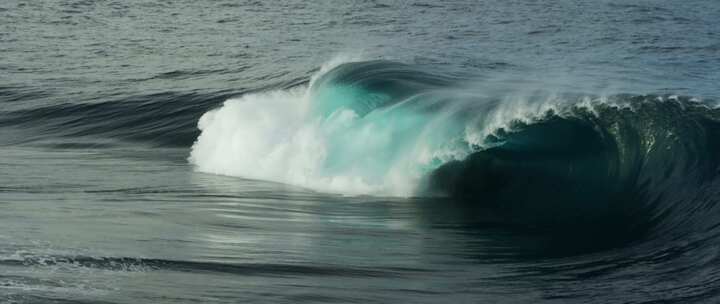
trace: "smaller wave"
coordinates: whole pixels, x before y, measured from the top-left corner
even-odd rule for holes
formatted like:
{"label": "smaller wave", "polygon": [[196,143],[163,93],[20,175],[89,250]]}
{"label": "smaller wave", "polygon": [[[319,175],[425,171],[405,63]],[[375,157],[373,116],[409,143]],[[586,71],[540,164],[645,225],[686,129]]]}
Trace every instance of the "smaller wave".
{"label": "smaller wave", "polygon": [[51,96],[50,92],[44,91],[39,91],[30,89],[25,87],[17,86],[0,86],[0,102],[6,103],[10,103],[29,100],[46,98]]}
{"label": "smaller wave", "polygon": [[[195,123],[200,115],[212,107],[234,95],[234,92],[219,92],[204,94],[196,93],[167,92],[163,93],[126,97],[121,99],[95,103],[63,103],[4,112],[0,111],[0,126],[21,128],[27,135],[17,139],[26,142],[51,139],[58,137],[79,137],[92,136],[105,138],[148,142],[158,146],[190,146],[198,134]],[[28,98],[26,95],[14,95],[9,98]]]}
{"label": "smaller wave", "polygon": [[371,277],[397,277],[406,272],[415,272],[420,270],[400,268],[386,268],[382,270],[351,267],[343,267],[332,265],[308,265],[294,264],[252,263],[241,264],[237,263],[222,263],[207,261],[174,260],[146,258],[120,257],[68,256],[24,256],[12,258],[0,259],[0,266],[6,266],[67,268],[72,269],[80,268],[89,269],[96,269],[108,271],[133,272],[163,271],[228,273],[249,276],[276,276],[281,275],[320,276]]}

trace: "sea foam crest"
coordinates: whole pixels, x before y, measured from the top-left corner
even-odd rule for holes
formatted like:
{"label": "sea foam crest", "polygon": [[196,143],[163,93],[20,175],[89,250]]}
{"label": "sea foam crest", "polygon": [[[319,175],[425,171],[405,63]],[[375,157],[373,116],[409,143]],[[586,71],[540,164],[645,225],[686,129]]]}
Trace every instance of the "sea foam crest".
{"label": "sea foam crest", "polygon": [[[448,162],[465,159],[469,154],[488,148],[485,139],[499,130],[511,131],[513,122],[531,123],[548,112],[561,114],[568,104],[565,97],[555,94],[539,94],[531,88],[509,88],[502,99],[485,98],[471,90],[451,87],[425,91],[411,91],[388,105],[373,109],[368,113],[357,113],[344,105],[354,103],[359,93],[326,81],[317,81],[327,75],[332,76],[333,69],[345,63],[357,62],[359,58],[339,57],[325,64],[310,80],[309,84],[289,89],[255,93],[228,100],[220,107],[203,114],[197,126],[202,131],[192,148],[189,161],[200,172],[272,181],[328,192],[350,195],[370,194],[375,195],[408,196],[416,194],[424,176]],[[594,108],[595,103],[606,103],[598,99],[583,98],[572,103],[577,107]],[[318,102],[342,105],[320,115],[316,110]],[[360,91],[362,98],[372,98],[377,91]],[[321,98],[348,98],[348,103],[328,101]],[[316,95],[323,88],[339,94]],[[389,76],[406,75],[407,71]],[[353,94],[343,95],[347,91]]]}
{"label": "sea foam crest", "polygon": [[391,170],[383,180],[372,180],[351,170],[329,173],[324,168],[329,149],[328,134],[358,118],[352,111],[339,111],[325,119],[313,117],[309,111],[310,99],[309,88],[316,79],[336,66],[354,59],[346,57],[331,60],[311,80],[310,85],[289,89],[250,94],[228,100],[220,107],[203,114],[197,126],[202,132],[192,147],[189,161],[201,172],[280,182],[321,191],[351,195],[368,194],[406,195],[411,193],[414,178]]}

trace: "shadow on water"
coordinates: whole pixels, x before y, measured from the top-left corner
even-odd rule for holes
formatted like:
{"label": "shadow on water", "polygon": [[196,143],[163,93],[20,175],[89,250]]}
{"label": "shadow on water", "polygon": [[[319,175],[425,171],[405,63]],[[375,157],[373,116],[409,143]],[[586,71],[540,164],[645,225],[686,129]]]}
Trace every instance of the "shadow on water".
{"label": "shadow on water", "polygon": [[472,201],[453,199],[425,199],[417,203],[420,221],[434,231],[442,231],[458,235],[479,245],[468,245],[467,251],[462,252],[481,260],[499,262],[517,262],[528,260],[569,257],[595,253],[625,247],[642,241],[647,230],[637,229],[629,232],[626,227],[614,228],[609,225],[598,226],[580,225],[575,227],[568,225],[545,226],[536,224],[520,223],[513,219],[508,214],[491,207],[485,206]]}
{"label": "shadow on water", "polygon": [[445,195],[452,198],[440,203],[423,203],[424,214],[434,223],[438,214],[445,223],[457,222],[465,233],[477,235],[498,242],[498,246],[521,255],[536,257],[562,257],[622,248],[659,239],[679,238],[712,228],[718,220],[709,212],[715,210],[717,193],[710,185],[716,184],[720,159],[717,155],[720,130],[712,112],[700,106],[676,103],[642,103],[633,110],[621,110],[612,107],[598,108],[600,115],[590,115],[581,109],[575,109],[572,116],[561,117],[552,112],[532,123],[518,123],[507,131],[501,129],[488,139],[490,148],[474,152],[464,160],[447,163],[433,172],[424,182],[427,193]]}
{"label": "shadow on water", "polygon": [[[445,212],[449,222],[453,216],[459,216],[469,234],[486,234],[500,242],[507,242],[500,247],[517,249],[522,255],[541,256],[560,256],[580,254],[621,247],[641,238],[648,227],[641,211],[645,206],[635,203],[639,199],[634,191],[633,176],[623,172],[616,145],[583,121],[549,118],[548,120],[516,133],[502,134],[501,145],[474,153],[464,160],[447,163],[431,174],[425,182],[428,191],[448,195],[453,198],[442,204],[453,212]],[[439,207],[427,202],[428,214],[437,214]],[[499,229],[503,231],[485,232]]]}

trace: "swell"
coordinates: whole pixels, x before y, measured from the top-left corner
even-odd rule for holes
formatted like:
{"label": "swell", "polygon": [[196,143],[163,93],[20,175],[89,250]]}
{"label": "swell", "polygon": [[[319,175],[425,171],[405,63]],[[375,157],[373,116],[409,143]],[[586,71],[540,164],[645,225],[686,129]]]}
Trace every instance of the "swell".
{"label": "swell", "polygon": [[233,94],[225,92],[205,94],[168,92],[156,94],[127,97],[122,99],[91,103],[62,103],[4,112],[0,112],[0,126],[29,130],[29,136],[23,138],[22,141],[33,141],[55,137],[73,137],[94,136],[104,138],[149,142],[156,145],[167,146],[189,146],[197,135],[194,122],[203,112],[226,99]]}
{"label": "swell", "polygon": [[0,87],[0,101],[5,109],[0,110],[0,127],[7,127],[22,133],[22,136],[10,136],[1,139],[12,144],[33,142],[62,137],[68,138],[89,137],[96,140],[89,144],[66,142],[59,144],[58,148],[71,148],[75,146],[102,147],[106,144],[97,139],[143,142],[154,146],[187,147],[193,143],[199,134],[196,124],[201,115],[226,100],[234,96],[272,89],[282,90],[305,83],[308,79],[294,79],[289,81],[247,90],[203,91],[199,90],[179,91],[170,91],[151,94],[98,96],[89,100],[69,102],[67,96],[59,96],[50,90],[34,89],[23,87]]}
{"label": "swell", "polygon": [[[617,241],[617,235],[629,239],[649,234],[664,238],[700,231],[713,231],[717,227],[718,169],[720,162],[720,114],[710,101],[673,95],[599,94],[572,93],[568,88],[548,86],[541,80],[473,81],[428,67],[386,61],[335,62],[323,67],[316,76],[250,92],[168,93],[137,96],[96,103],[52,105],[0,112],[0,125],[36,130],[21,140],[30,141],[60,136],[85,136],[142,141],[157,145],[192,147],[188,159],[199,171],[293,184],[325,192],[401,196],[444,196],[465,202],[497,217],[495,221],[529,227],[539,227],[587,235],[588,230]],[[19,88],[3,88],[2,96],[35,96],[13,93]]]}
{"label": "swell", "polygon": [[383,61],[343,63],[326,69],[307,85],[288,90],[244,95],[206,113],[199,121],[201,133],[193,146],[189,160],[199,171],[274,181],[336,193],[405,196],[440,196],[463,202],[470,212],[484,213],[491,222],[551,232],[557,243],[567,243],[577,250],[618,246],[641,239],[675,239],[706,232],[702,237],[714,238],[720,219],[718,204],[718,170],[720,166],[720,112],[711,102],[685,96],[624,94],[602,95],[570,93],[562,88],[553,89],[540,82],[492,82],[474,83],[421,67]]}

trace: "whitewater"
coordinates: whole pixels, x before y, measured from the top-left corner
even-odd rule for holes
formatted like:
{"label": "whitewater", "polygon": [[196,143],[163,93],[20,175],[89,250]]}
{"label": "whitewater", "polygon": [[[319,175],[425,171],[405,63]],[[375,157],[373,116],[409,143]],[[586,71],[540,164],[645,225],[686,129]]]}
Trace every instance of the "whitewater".
{"label": "whitewater", "polygon": [[0,303],[715,303],[720,301],[720,67],[717,1],[455,1],[258,1],[0,1]]}
{"label": "whitewater", "polygon": [[[363,62],[356,56],[338,56],[324,65],[308,84],[289,89],[249,94],[224,102],[222,106],[203,115],[197,126],[202,132],[193,146],[189,161],[202,172],[273,181],[305,187],[321,191],[352,195],[363,194],[409,196],[417,194],[421,178],[442,164],[465,158],[469,153],[487,145],[483,139],[491,133],[520,121],[528,121],[556,108],[560,97],[552,93],[543,100],[529,100],[525,88],[512,88],[501,102],[495,101],[475,117],[465,122],[459,121],[460,112],[477,105],[469,104],[484,96],[460,86],[452,88],[451,79],[429,74],[418,69],[392,62]],[[344,75],[326,75],[332,71],[353,63],[364,66],[379,79],[356,79],[340,84],[331,83],[336,79],[325,79]],[[428,87],[416,88],[414,92],[365,91],[370,82],[377,81],[379,86],[407,85],[409,90],[412,85],[400,83],[416,81],[415,85]],[[429,99],[438,94],[436,99],[417,106],[417,99]],[[447,98],[454,98],[458,105],[449,107]],[[590,104],[590,96],[582,102]],[[410,78],[408,73],[420,73]]]}

